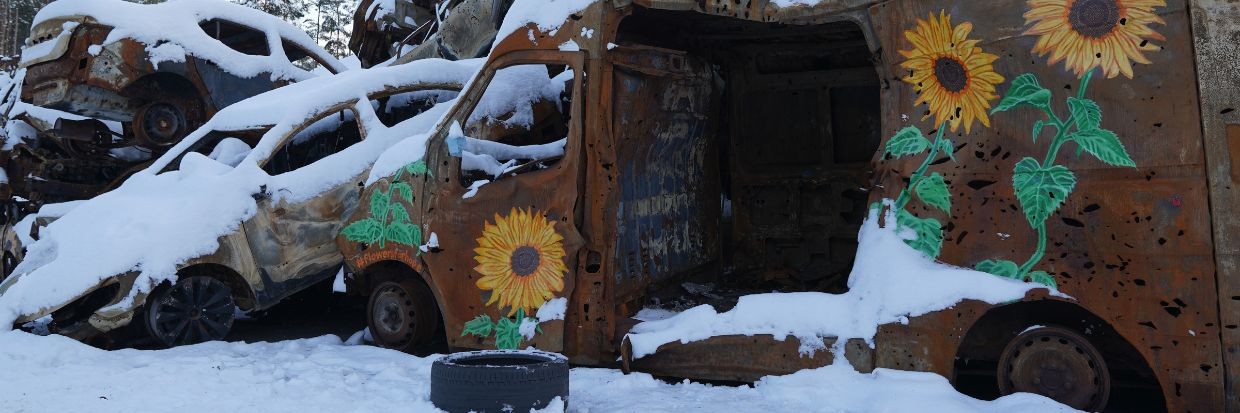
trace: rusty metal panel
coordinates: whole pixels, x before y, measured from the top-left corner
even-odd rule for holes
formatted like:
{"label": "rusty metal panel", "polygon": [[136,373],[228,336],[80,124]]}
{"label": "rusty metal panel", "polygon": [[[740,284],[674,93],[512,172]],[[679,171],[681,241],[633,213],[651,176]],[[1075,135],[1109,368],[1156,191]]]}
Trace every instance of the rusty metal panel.
{"label": "rusty metal panel", "polygon": [[[626,371],[639,371],[658,376],[687,377],[704,380],[718,380],[742,382],[753,382],[769,375],[782,375],[801,370],[831,365],[836,355],[824,349],[808,355],[800,351],[801,341],[795,337],[786,337],[781,340],[771,335],[762,334],[750,336],[737,335],[717,336],[689,343],[672,342],[659,347],[657,352],[638,359],[632,359],[631,345],[626,339],[622,348],[622,368]],[[874,350],[862,340],[851,339],[844,346],[844,355],[853,368],[865,374],[874,370]],[[835,345],[836,340],[827,338],[822,341],[828,348]]]}
{"label": "rusty metal panel", "polygon": [[1196,71],[1200,96],[1201,126],[1206,154],[1215,256],[1220,319],[1225,382],[1226,411],[1240,411],[1240,295],[1240,218],[1233,213],[1235,205],[1240,204],[1240,191],[1236,188],[1240,180],[1240,156],[1236,156],[1240,149],[1240,104],[1240,84],[1237,80],[1240,69],[1240,24],[1240,5],[1234,1],[1208,0],[1195,0],[1190,3],[1196,54]]}
{"label": "rusty metal panel", "polygon": [[[1034,267],[1048,272],[1064,293],[1114,327],[1156,373],[1171,410],[1215,411],[1222,401],[1220,331],[1210,213],[1195,78],[1183,74],[1193,72],[1193,43],[1185,1],[1172,0],[1154,11],[1164,23],[1151,26],[1167,40],[1153,39],[1159,48],[1144,53],[1150,64],[1133,64],[1136,74],[1131,80],[1116,67],[1110,77],[1098,69],[1084,96],[1098,103],[1102,128],[1114,130],[1136,167],[1109,166],[1088,154],[1075,155],[1075,143],[1065,145],[1056,162],[1075,174],[1077,184],[1061,207],[1047,218],[1045,254]],[[1031,139],[1031,125],[1043,116],[1033,109],[1018,109],[990,115],[989,124],[949,130],[954,161],[941,154],[930,162],[929,170],[943,175],[952,201],[950,215],[920,203],[909,203],[911,213],[942,220],[944,241],[940,261],[971,268],[985,260],[1023,260],[1035,256],[1039,240],[1012,188],[1014,164],[1026,157],[1041,159],[1048,151],[1050,128],[1038,140]],[[1005,79],[996,87],[1000,95],[1023,73],[1030,73],[1051,92],[1052,109],[1066,114],[1065,98],[1080,94],[1079,74],[1035,52],[1038,36],[1027,34],[1026,1],[963,2],[945,1],[893,1],[870,8],[883,48],[882,61],[896,77],[884,94],[884,136],[892,136],[900,127],[915,126],[924,132],[938,130],[932,120],[918,121],[928,108],[917,104],[915,88],[901,79],[911,71],[900,65],[906,58],[898,52],[913,49],[904,32],[929,16],[950,16],[953,25],[972,24],[968,38],[979,40],[977,47],[996,56],[994,71]],[[921,347],[880,358],[879,366],[918,366],[944,373],[952,367],[942,354],[955,354],[961,336],[909,343],[907,334],[896,334],[889,342]],[[877,156],[877,184],[871,199],[896,198],[922,158],[882,159]],[[973,320],[932,314],[909,324],[930,326],[922,331],[961,330]],[[987,113],[998,102],[984,99]],[[893,330],[913,331],[914,327],[889,326]]]}
{"label": "rusty metal panel", "polygon": [[[631,285],[634,290],[647,283],[664,280],[715,262],[719,253],[720,189],[716,142],[711,122],[713,113],[712,77],[705,64],[679,52],[644,47],[640,48],[615,48],[611,53],[615,66],[612,100],[617,143],[618,201],[615,278],[618,283]],[[628,293],[630,289],[622,287],[619,296]]]}

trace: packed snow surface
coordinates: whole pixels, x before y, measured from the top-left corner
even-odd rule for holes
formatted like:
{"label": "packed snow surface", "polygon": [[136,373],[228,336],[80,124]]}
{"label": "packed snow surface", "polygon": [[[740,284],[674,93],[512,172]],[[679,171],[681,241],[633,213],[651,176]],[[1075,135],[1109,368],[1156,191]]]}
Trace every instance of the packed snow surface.
{"label": "packed snow surface", "polygon": [[[138,172],[117,189],[76,205],[41,231],[39,240],[27,246],[28,254],[9,279],[0,285],[0,331],[8,329],[18,317],[41,313],[68,302],[99,285],[101,280],[135,270],[138,279],[125,302],[165,280],[173,280],[180,264],[218,249],[218,238],[233,232],[258,211],[255,195],[265,191],[275,202],[307,200],[366,171],[384,151],[406,138],[425,139],[424,132],[433,127],[451,102],[446,102],[388,129],[380,122],[366,98],[372,93],[430,83],[463,83],[476,72],[478,61],[423,60],[400,66],[351,71],[295,84],[245,100],[226,108],[143,171]],[[367,136],[363,141],[296,170],[270,177],[259,165],[276,150],[281,139],[306,120],[359,100],[363,103],[354,105]],[[209,132],[253,129],[261,124],[272,127],[234,168],[222,162],[244,150],[229,140],[217,154],[218,161],[192,151],[180,161],[179,169],[158,173]]]}
{"label": "packed snow surface", "polygon": [[[232,49],[210,36],[198,26],[202,21],[220,19],[237,23],[262,31],[272,40],[285,39],[325,61],[334,71],[343,72],[348,68],[335,59],[305,33],[294,26],[276,17],[248,7],[221,0],[178,0],[155,4],[140,4],[119,0],[59,0],[44,6],[35,16],[32,27],[49,20],[78,16],[88,16],[100,24],[114,27],[102,44],[106,45],[128,37],[147,45],[155,62],[183,60],[185,54],[211,61],[230,73],[246,78],[269,72],[273,79],[301,80],[315,76],[291,64],[279,42],[269,42],[270,56],[244,54]],[[44,55],[54,41],[47,41],[23,50],[22,63]]]}
{"label": "packed snow surface", "polygon": [[[130,350],[102,351],[61,336],[38,336],[14,330],[0,336],[0,411],[33,413],[77,411],[130,413],[145,411],[206,412],[374,412],[383,411],[438,412],[429,401],[431,364],[440,356],[421,358],[372,346],[347,345],[334,336],[270,343],[253,344],[213,342],[158,351]],[[626,375],[611,369],[576,368],[570,372],[569,412],[657,412],[680,413],[687,411],[782,412],[1002,412],[1007,413],[1073,411],[1046,398],[1031,394],[1013,394],[989,403],[958,394],[943,377],[932,374],[881,369],[869,374],[858,373],[843,364],[759,380],[753,387],[715,386],[688,382],[669,384],[642,373]]]}
{"label": "packed snow surface", "polygon": [[[880,226],[878,209],[874,209],[864,223],[859,234],[859,245],[853,269],[848,280],[849,292],[842,294],[811,292],[757,294],[742,296],[732,310],[720,313],[708,304],[694,307],[671,317],[642,322],[634,327],[628,337],[632,344],[634,357],[638,358],[654,353],[660,345],[675,342],[687,343],[722,335],[747,335],[770,334],[781,340],[794,335],[803,343],[802,352],[812,352],[823,337],[839,337],[838,345],[856,337],[872,344],[879,325],[900,322],[910,317],[948,308],[963,300],[970,299],[995,304],[1020,299],[1031,289],[1044,287],[932,261],[921,253],[905,244],[904,240],[916,236],[909,231],[897,231],[894,225]],[[887,212],[884,222],[895,223],[895,214]]]}

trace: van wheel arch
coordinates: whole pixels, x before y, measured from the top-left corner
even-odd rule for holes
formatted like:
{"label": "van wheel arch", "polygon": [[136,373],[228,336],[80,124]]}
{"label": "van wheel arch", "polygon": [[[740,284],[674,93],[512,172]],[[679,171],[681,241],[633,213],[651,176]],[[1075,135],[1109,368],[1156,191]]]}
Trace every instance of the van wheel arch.
{"label": "van wheel arch", "polygon": [[[957,348],[952,374],[953,385],[962,392],[976,397],[989,398],[999,394],[997,380],[994,374],[1003,351],[1009,342],[1034,326],[1059,327],[1071,330],[1085,337],[1102,355],[1110,372],[1112,383],[1122,381],[1127,384],[1126,388],[1158,389],[1151,394],[1162,406],[1166,405],[1164,390],[1149,363],[1131,343],[1102,318],[1073,302],[1054,299],[1043,299],[1015,303],[991,308],[970,326]],[[988,369],[993,373],[989,378],[977,377]],[[1112,389],[1111,402],[1121,401]]]}

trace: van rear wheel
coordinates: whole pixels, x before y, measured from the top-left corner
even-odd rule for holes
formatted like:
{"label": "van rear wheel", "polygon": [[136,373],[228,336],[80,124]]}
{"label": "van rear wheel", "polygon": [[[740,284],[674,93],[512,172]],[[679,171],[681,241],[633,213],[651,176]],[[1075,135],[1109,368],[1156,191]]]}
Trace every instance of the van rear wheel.
{"label": "van rear wheel", "polygon": [[375,343],[380,346],[414,354],[427,353],[436,341],[435,334],[438,328],[439,312],[432,293],[426,285],[413,279],[399,281],[385,281],[378,284],[372,289],[368,303],[367,318],[368,326]]}
{"label": "van rear wheel", "polygon": [[1059,327],[1037,327],[1028,330],[1014,338],[1004,349],[998,365],[998,383],[1001,395],[1006,395],[1018,392],[1028,392],[1042,395],[1077,409],[1088,411],[1099,411],[1107,405],[1110,389],[1110,375],[1103,357],[1086,338],[1071,330]]}

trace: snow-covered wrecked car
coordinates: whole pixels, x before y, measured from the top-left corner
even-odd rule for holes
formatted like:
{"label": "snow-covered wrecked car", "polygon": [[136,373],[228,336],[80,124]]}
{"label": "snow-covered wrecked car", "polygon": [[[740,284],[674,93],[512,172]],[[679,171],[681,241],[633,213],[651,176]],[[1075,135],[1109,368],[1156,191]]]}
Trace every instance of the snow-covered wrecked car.
{"label": "snow-covered wrecked car", "polygon": [[[60,0],[42,8],[36,16],[19,64],[27,70],[21,98],[29,103],[85,116],[128,123],[136,142],[151,149],[169,146],[230,104],[289,83],[314,77],[313,68],[319,66],[335,74],[346,68],[295,26],[259,11],[222,0],[189,0],[147,5],[117,0]],[[71,137],[90,141],[93,135]]]}
{"label": "snow-covered wrecked car", "polygon": [[81,203],[42,229],[13,277],[0,284],[0,327],[5,328],[51,315],[51,331],[85,340],[132,324],[166,346],[224,338],[230,327],[236,306],[244,311],[268,308],[291,294],[337,274],[342,259],[333,242],[343,218],[354,209],[368,169],[381,152],[406,137],[428,130],[445,108],[477,66],[471,61],[426,60],[396,67],[354,71],[308,80],[231,105],[115,190]]}
{"label": "snow-covered wrecked car", "polygon": [[423,58],[441,58],[453,60],[486,56],[508,9],[512,6],[514,0],[462,0],[440,1],[418,0],[361,0],[355,14],[349,47],[357,56],[363,67],[387,64],[399,64]]}
{"label": "snow-covered wrecked car", "polygon": [[0,164],[14,179],[9,185],[13,194],[21,198],[20,209],[34,211],[43,203],[85,199],[111,189],[227,105],[284,85],[346,69],[344,64],[330,55],[299,29],[275,17],[222,0],[195,0],[146,5],[117,0],[65,0],[48,4],[36,16],[22,56],[18,91],[23,102],[9,114],[24,138],[9,143]]}

